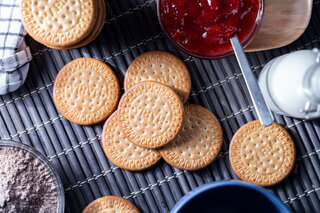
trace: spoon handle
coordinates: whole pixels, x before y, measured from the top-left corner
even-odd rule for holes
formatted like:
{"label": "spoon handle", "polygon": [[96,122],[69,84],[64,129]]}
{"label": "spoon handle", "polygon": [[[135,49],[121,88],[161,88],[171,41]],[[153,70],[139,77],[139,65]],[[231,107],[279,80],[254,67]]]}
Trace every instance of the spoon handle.
{"label": "spoon handle", "polygon": [[274,121],[273,115],[271,113],[265,102],[259,87],[256,79],[249,65],[249,64],[239,40],[237,36],[232,37],[230,40],[241,70],[242,72],[247,86],[252,100],[257,113],[259,119],[262,125],[267,126],[271,125]]}

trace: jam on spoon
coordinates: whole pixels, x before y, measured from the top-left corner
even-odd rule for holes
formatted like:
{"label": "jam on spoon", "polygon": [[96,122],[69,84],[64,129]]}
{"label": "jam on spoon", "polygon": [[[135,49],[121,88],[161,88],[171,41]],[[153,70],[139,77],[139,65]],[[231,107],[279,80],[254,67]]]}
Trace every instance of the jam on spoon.
{"label": "jam on spoon", "polygon": [[259,13],[262,7],[261,4],[261,0],[159,0],[159,9],[160,21],[165,31],[168,35],[170,39],[177,43],[181,48],[192,55],[208,58],[217,58],[232,54],[232,47],[229,39],[236,35],[237,35],[240,41],[244,45],[246,45],[252,37],[255,32]]}

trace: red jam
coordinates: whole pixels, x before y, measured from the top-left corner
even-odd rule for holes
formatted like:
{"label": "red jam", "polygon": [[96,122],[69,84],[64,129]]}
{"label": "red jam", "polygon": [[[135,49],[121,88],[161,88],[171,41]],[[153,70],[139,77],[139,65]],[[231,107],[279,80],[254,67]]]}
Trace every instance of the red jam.
{"label": "red jam", "polygon": [[232,54],[232,47],[229,39],[237,34],[240,41],[243,44],[250,39],[256,26],[256,21],[260,8],[260,0],[160,0],[159,11],[161,21],[163,26],[169,37],[185,50],[193,55],[208,57],[215,56],[219,57]]}

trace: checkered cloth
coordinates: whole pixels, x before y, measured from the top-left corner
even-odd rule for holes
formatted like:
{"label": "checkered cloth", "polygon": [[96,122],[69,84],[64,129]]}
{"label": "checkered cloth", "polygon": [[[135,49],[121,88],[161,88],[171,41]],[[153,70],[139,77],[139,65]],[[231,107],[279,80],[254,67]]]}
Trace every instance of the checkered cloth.
{"label": "checkered cloth", "polygon": [[26,78],[28,72],[29,66],[29,62],[32,58],[29,47],[27,47],[24,40],[25,32],[20,17],[20,4],[21,0],[0,0],[0,95],[1,95],[17,90],[24,82]]}

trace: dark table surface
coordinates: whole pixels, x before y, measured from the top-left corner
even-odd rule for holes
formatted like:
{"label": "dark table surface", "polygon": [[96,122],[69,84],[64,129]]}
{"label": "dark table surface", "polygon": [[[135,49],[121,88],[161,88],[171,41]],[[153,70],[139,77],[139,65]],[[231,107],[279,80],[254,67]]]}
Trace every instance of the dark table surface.
{"label": "dark table surface", "polygon": [[[33,58],[27,80],[24,86],[16,92],[0,97],[0,139],[12,139],[32,146],[44,154],[53,164],[59,173],[65,189],[66,201],[66,212],[81,212],[84,207],[95,199],[105,195],[116,195],[129,199],[143,212],[168,212],[181,197],[195,187],[212,181],[237,178],[230,166],[228,158],[228,145],[233,135],[239,127],[257,118],[253,105],[234,56],[218,60],[202,60],[190,57],[176,50],[163,36],[157,20],[155,0],[107,0],[107,20],[102,33],[94,42],[84,48],[60,51],[47,48],[27,37],[28,43],[32,50]],[[192,91],[188,102],[202,105],[213,111],[220,120],[224,133],[223,147],[220,156],[207,168],[194,172],[181,171],[170,166],[163,161],[152,168],[142,172],[129,172],[116,167],[106,157],[101,147],[101,134],[103,123],[92,126],[80,126],[69,122],[57,111],[52,98],[52,85],[57,73],[67,62],[80,57],[93,57],[104,61],[114,69],[122,86],[126,69],[134,58],[144,52],[157,49],[170,51],[183,59],[190,70],[192,78]],[[278,196],[294,212],[320,212],[320,124],[319,120],[308,121],[275,115],[276,121],[285,127],[294,138],[297,150],[297,160],[295,169],[285,181],[267,189]],[[301,49],[319,48],[320,32],[320,0],[314,0],[312,18],[306,31],[297,41],[283,48],[247,54],[254,72],[257,77],[264,65],[272,59],[286,53]]]}

